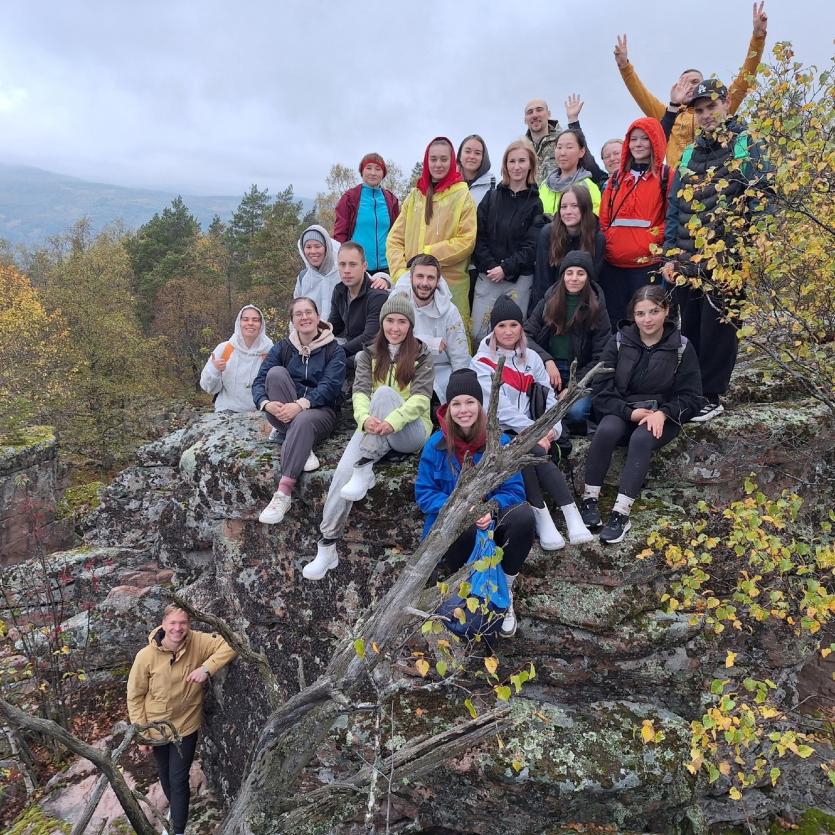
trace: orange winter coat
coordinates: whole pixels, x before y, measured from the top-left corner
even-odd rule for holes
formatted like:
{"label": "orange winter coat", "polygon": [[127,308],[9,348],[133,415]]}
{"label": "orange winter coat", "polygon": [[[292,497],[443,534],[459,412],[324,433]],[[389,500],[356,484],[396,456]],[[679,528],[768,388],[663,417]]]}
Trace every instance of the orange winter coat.
{"label": "orange winter coat", "polygon": [[[659,257],[651,254],[650,246],[663,243],[668,196],[674,172],[667,167],[665,184],[662,167],[666,149],[666,141],[659,120],[643,117],[634,121],[628,128],[622,150],[620,167],[607,183],[601,198],[599,223],[606,242],[605,261],[610,265],[621,268],[635,268],[659,262]],[[649,138],[653,151],[654,167],[637,177],[630,169],[629,143],[631,134],[637,128],[643,130]]]}

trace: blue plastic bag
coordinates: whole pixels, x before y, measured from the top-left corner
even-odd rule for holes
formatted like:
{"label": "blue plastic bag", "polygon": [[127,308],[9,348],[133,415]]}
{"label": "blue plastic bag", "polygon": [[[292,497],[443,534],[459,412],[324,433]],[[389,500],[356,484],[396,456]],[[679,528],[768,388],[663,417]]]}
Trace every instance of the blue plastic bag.
{"label": "blue plastic bag", "polygon": [[[478,598],[479,604],[474,613],[468,609],[465,598],[455,594],[441,602],[436,613],[447,619],[442,622],[448,630],[462,638],[470,640],[478,636],[491,637],[497,634],[510,602],[510,597],[505,574],[499,561],[492,565],[487,564],[495,561],[496,547],[493,535],[493,524],[486,530],[477,529],[475,544],[467,564],[474,566],[467,579],[471,587],[470,597]],[[464,616],[463,624],[455,612],[459,608]]]}

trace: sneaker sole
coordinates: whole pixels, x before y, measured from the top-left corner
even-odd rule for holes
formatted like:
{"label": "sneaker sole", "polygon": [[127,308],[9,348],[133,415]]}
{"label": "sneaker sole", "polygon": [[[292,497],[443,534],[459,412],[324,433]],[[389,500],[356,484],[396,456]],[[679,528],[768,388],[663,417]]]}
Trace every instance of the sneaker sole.
{"label": "sneaker sole", "polygon": [[720,415],[724,412],[724,407],[720,405],[709,412],[697,415],[691,418],[690,422],[695,422],[697,423],[706,422]]}
{"label": "sneaker sole", "polygon": [[514,637],[518,629],[518,625],[514,627],[513,632],[505,632],[501,630],[499,632],[499,636],[502,638],[510,638]]}
{"label": "sneaker sole", "polygon": [[595,538],[590,532],[589,534],[574,538],[569,537],[569,545],[575,545],[586,544],[592,542]]}
{"label": "sneaker sole", "polygon": [[618,538],[612,539],[603,539],[602,535],[599,538],[602,543],[607,544],[616,544],[621,542],[625,537],[628,532],[631,528],[631,522],[627,522],[622,533]]}

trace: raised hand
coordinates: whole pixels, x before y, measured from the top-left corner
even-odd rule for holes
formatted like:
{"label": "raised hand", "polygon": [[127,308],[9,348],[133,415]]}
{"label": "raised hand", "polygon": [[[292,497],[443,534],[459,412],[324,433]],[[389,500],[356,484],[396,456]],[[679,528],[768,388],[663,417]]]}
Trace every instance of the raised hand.
{"label": "raised hand", "polygon": [[617,42],[614,50],[614,54],[617,66],[622,69],[629,63],[627,44],[627,35],[625,34],[621,36],[617,36]]}
{"label": "raised hand", "polygon": [[577,121],[579,114],[582,109],[584,103],[579,94],[574,93],[569,95],[568,99],[565,102],[565,107],[567,118],[569,124],[573,122]]}
{"label": "raised hand", "polygon": [[680,106],[688,102],[690,84],[687,82],[680,79],[675,82],[671,89],[670,96],[670,104]]}
{"label": "raised hand", "polygon": [[767,24],[768,20],[766,12],[764,10],[764,0],[758,3],[754,1],[753,6],[753,33],[755,37],[764,38],[767,33]]}
{"label": "raised hand", "polygon": [[218,359],[214,356],[214,352],[211,355],[211,361],[214,366],[218,371],[222,373],[226,369],[227,365],[227,361],[222,358]]}

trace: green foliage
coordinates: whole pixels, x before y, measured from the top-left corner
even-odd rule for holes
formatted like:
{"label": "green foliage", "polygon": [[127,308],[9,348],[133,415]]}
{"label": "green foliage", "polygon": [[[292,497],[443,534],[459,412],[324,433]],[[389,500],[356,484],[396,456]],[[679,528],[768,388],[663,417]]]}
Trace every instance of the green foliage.
{"label": "green foliage", "polygon": [[60,832],[69,835],[72,828],[70,823],[47,816],[37,805],[33,804],[25,809],[6,832],[6,835],[53,835]]}
{"label": "green foliage", "polygon": [[[647,539],[648,548],[638,557],[659,556],[674,573],[668,591],[660,598],[669,612],[689,613],[691,624],[700,624],[725,650],[724,668],[728,676],[713,678],[703,699],[706,709],[701,719],[692,723],[691,773],[704,769],[711,783],[725,775],[731,782],[730,796],[738,800],[745,788],[765,779],[775,782],[780,776],[779,760],[789,753],[805,759],[814,753],[814,737],[795,728],[777,698],[779,688],[768,676],[769,670],[746,653],[743,636],[759,634],[763,627],[785,631],[826,657],[832,648],[822,646],[820,636],[835,613],[835,549],[831,538],[833,511],[824,521],[802,518],[803,501],[799,496],[785,491],[776,499],[767,498],[752,479],[745,480],[745,497],[720,510],[700,501],[688,520],[673,523],[663,518]],[[835,763],[823,763],[822,770],[835,774]],[[746,661],[742,671],[736,666],[740,656]]]}
{"label": "green foliage", "polygon": [[250,190],[244,195],[225,232],[225,241],[230,257],[229,271],[231,282],[237,290],[247,290],[251,285],[253,272],[255,268],[255,241],[258,234],[265,227],[270,208],[270,200],[268,190],[260,190],[254,183]]}

